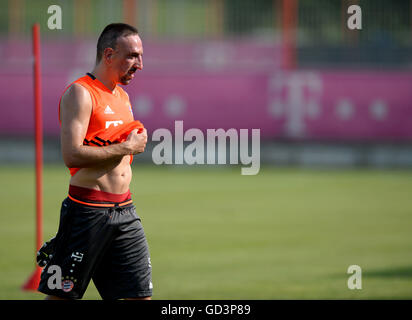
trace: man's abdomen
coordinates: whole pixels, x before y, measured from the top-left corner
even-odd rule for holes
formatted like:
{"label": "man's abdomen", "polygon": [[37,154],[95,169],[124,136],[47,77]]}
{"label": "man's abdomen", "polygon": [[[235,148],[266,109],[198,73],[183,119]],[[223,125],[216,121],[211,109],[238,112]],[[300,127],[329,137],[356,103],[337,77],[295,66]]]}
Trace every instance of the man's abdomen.
{"label": "man's abdomen", "polygon": [[81,168],[71,179],[69,184],[73,185],[113,193],[121,194],[127,192],[129,189],[130,182],[132,177],[132,172],[130,164],[130,156],[125,156],[120,162],[88,168]]}

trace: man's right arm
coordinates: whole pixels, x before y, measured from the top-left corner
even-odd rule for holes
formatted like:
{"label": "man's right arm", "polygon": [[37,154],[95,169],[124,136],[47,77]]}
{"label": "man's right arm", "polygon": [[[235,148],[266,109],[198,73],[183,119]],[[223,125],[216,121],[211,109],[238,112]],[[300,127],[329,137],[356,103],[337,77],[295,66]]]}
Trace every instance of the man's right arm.
{"label": "man's right arm", "polygon": [[120,161],[124,156],[143,152],[147,141],[147,135],[146,131],[140,134],[135,130],[132,131],[125,142],[101,147],[87,146],[82,144],[86,135],[92,110],[92,102],[91,97],[87,89],[78,84],[73,84],[63,95],[60,106],[61,132],[61,144],[63,159],[65,163],[68,167],[91,167],[102,164]]}

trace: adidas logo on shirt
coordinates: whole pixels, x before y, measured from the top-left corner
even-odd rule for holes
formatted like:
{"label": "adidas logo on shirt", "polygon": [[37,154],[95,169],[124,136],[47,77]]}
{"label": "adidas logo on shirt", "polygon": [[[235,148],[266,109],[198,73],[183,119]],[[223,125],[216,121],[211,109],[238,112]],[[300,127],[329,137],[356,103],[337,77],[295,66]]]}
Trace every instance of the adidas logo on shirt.
{"label": "adidas logo on shirt", "polygon": [[104,111],[104,114],[114,114],[115,112],[108,106],[110,105],[107,105]]}

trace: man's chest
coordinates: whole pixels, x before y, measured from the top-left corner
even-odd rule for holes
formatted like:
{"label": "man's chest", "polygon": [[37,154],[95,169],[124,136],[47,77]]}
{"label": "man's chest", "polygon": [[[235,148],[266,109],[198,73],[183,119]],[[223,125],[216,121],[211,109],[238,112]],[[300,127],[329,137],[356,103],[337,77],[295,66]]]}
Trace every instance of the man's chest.
{"label": "man's chest", "polygon": [[134,120],[131,106],[129,101],[112,95],[108,96],[104,96],[97,100],[93,109],[92,114],[90,120],[89,126],[93,131],[97,130],[106,129],[112,126],[115,127],[119,125],[128,123]]}

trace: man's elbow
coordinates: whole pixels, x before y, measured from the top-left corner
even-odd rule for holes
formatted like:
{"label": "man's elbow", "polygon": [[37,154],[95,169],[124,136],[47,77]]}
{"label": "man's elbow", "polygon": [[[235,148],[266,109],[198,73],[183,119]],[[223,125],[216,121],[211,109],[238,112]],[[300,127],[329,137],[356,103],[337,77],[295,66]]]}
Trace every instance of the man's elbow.
{"label": "man's elbow", "polygon": [[74,158],[75,157],[73,157],[69,155],[63,155],[63,160],[65,164],[68,168],[71,168],[76,167],[76,162]]}
{"label": "man's elbow", "polygon": [[63,147],[62,152],[63,161],[68,168],[79,167],[79,157],[77,154],[75,149],[74,148],[70,150],[65,150]]}

